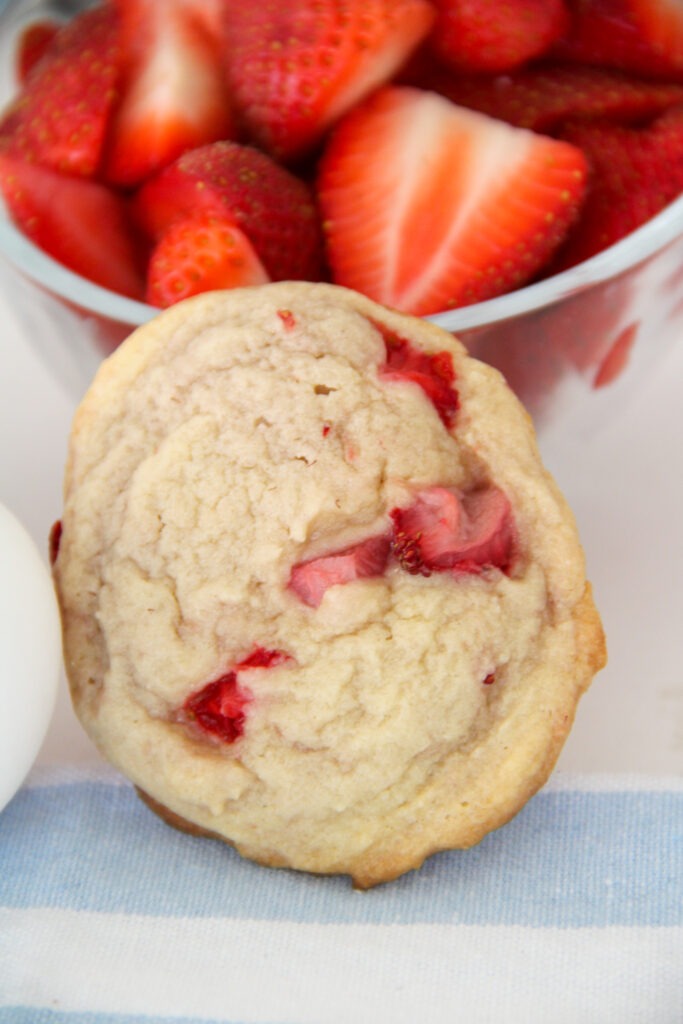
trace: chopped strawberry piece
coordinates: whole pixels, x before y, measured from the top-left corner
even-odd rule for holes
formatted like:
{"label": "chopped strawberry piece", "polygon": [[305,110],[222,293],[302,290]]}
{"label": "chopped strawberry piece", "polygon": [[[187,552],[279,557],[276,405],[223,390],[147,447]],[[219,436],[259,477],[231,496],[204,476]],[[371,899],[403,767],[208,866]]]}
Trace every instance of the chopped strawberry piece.
{"label": "chopped strawberry piece", "polygon": [[360,99],[388,80],[427,33],[434,20],[434,10],[428,0],[351,0],[342,4],[336,0],[290,0],[286,3],[238,3],[231,6],[229,26],[229,70],[234,97],[252,137],[258,144],[280,158],[288,161],[305,155],[319,143],[325,131]]}
{"label": "chopped strawberry piece", "polygon": [[618,123],[638,122],[657,115],[669,107],[683,102],[683,86],[636,78],[622,72],[572,64],[549,63],[521,69],[510,74],[493,76],[453,74],[432,63],[429,67],[415,72],[413,82],[423,88],[432,89],[454,102],[517,126],[541,132],[550,132],[567,119],[603,117]]}
{"label": "chopped strawberry piece", "polygon": [[418,385],[432,402],[439,416],[446,427],[451,428],[459,405],[458,393],[454,386],[455,374],[451,353],[444,351],[429,353],[415,349],[409,342],[382,324],[373,322],[374,326],[382,333],[385,342],[387,357],[386,363],[380,368],[380,378],[389,381],[409,381]]}
{"label": "chopped strawberry piece", "polygon": [[240,685],[240,676],[249,669],[265,669],[279,665],[290,660],[290,656],[278,650],[268,650],[258,647],[231,670],[188,697],[179,716],[181,721],[193,723],[223,742],[232,743],[243,734],[246,720],[246,706],[254,699],[249,689]]}
{"label": "chopped strawberry piece", "polygon": [[343,584],[359,579],[379,576],[385,571],[390,549],[390,541],[388,535],[379,535],[332,554],[315,558],[295,565],[291,572],[288,586],[304,603],[312,607],[318,607],[327,589],[332,586]]}
{"label": "chopped strawberry piece", "polygon": [[13,159],[0,151],[0,184],[11,219],[23,233],[50,256],[78,274],[104,287],[140,300],[144,294],[143,253],[132,227],[127,203],[108,188],[90,180],[62,174],[47,168]]}
{"label": "chopped strawberry piece", "polygon": [[505,495],[497,487],[489,487],[461,496],[451,490],[441,487],[433,487],[420,491],[414,503],[406,508],[396,508],[390,513],[394,526],[392,550],[402,568],[409,573],[429,576],[432,572],[451,570],[459,572],[476,573],[487,567],[496,567],[507,573],[512,562],[515,537],[510,505]]}
{"label": "chopped strawberry piece", "polygon": [[154,248],[149,261],[147,277],[147,301],[153,305],[164,308],[191,296],[207,291],[262,284],[270,279],[248,239],[231,221],[208,214],[199,214],[173,223]]}
{"label": "chopped strawberry piece", "polygon": [[320,222],[312,191],[308,185],[256,148],[227,141],[218,141],[188,152],[147,182],[140,190],[135,200],[136,215],[145,231],[153,238],[158,239],[173,222],[204,210],[230,220],[246,234],[273,280],[303,279],[319,280],[322,272],[322,243]]}
{"label": "chopped strawberry piece", "polygon": [[571,27],[556,48],[558,55],[582,62],[642,73],[656,77],[681,79],[683,75],[683,10],[678,0],[571,0]]}
{"label": "chopped strawberry piece", "polygon": [[104,145],[119,84],[122,58],[119,43],[118,25],[114,10],[105,4],[85,11],[59,30],[42,59],[34,66],[17,98],[0,121],[0,148],[14,156],[68,173],[90,177],[98,173]]}
{"label": "chopped strawberry piece", "polygon": [[213,41],[184,4],[170,4],[164,0],[116,0],[115,6],[120,15],[122,43],[126,57],[123,95],[114,119],[106,157],[105,174],[110,183],[126,186],[135,185],[170,163],[187,150],[221,138],[231,138],[235,131],[232,110],[220,56]]}
{"label": "chopped strawberry piece", "polygon": [[16,65],[17,77],[20,83],[24,83],[28,75],[47,51],[63,23],[49,19],[42,19],[33,22],[24,29],[17,42]]}
{"label": "chopped strawberry piece", "polygon": [[335,282],[361,292],[381,303],[420,316],[481,301],[521,286],[537,273],[562,241],[578,213],[585,189],[586,161],[578,147],[523,130],[460,107],[435,94],[408,87],[386,87],[356,108],[334,129],[321,163],[318,192],[327,239],[328,259]]}
{"label": "chopped strawberry piece", "polygon": [[495,72],[513,69],[545,53],[567,30],[569,22],[568,12],[563,0],[498,0],[493,11],[490,0],[435,0],[438,16],[431,39],[434,50],[448,65],[460,70]]}
{"label": "chopped strawberry piece", "polygon": [[277,310],[277,314],[284,326],[286,330],[293,330],[296,325],[296,318],[290,310],[286,309]]}
{"label": "chopped strawberry piece", "polygon": [[560,270],[583,261],[626,236],[659,212],[683,191],[683,108],[677,107],[666,112],[645,128],[627,128],[603,122],[589,123],[577,122],[564,126],[563,137],[582,149],[590,161],[592,169],[590,188],[581,218],[558,257],[553,269]]}
{"label": "chopped strawberry piece", "polygon": [[59,552],[61,542],[62,530],[62,520],[56,520],[53,524],[50,530],[48,540],[49,562],[51,566],[55,565]]}

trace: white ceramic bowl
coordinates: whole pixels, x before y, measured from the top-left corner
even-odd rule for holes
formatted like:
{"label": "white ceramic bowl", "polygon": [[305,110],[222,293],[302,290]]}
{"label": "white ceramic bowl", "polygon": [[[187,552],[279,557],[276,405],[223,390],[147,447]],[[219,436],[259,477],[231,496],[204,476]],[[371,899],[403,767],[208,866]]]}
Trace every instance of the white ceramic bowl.
{"label": "white ceramic bowl", "polygon": [[51,720],[55,704],[61,663],[61,636],[58,609],[50,574],[31,537],[12,513],[0,504],[0,668],[0,813],[23,783],[38,754]]}
{"label": "white ceramic bowl", "polygon": [[[461,337],[473,353],[501,369],[531,412],[540,431],[550,426],[581,435],[614,418],[663,350],[683,333],[683,202],[681,198],[627,238],[589,260],[561,274],[490,301],[436,315],[430,318]],[[31,340],[57,375],[78,397],[87,387],[99,362],[135,327],[155,315],[153,307],[118,296],[75,275],[38,250],[11,225],[0,208],[0,256],[12,269],[11,300]],[[0,9],[0,104],[5,104],[15,89],[13,59],[17,32],[28,22],[38,17],[61,15],[87,5],[80,0],[10,0]]]}

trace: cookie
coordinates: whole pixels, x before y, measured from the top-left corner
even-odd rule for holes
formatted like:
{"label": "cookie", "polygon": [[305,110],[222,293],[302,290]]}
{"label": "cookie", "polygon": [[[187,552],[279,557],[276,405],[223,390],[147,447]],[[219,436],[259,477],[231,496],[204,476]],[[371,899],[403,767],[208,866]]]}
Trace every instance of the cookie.
{"label": "cookie", "polygon": [[451,335],[424,321],[387,310],[353,292],[326,284],[280,283],[203,295],[178,304],[139,329],[103,364],[74,418],[65,479],[65,504],[53,571],[62,615],[65,662],[76,713],[103,755],[133,782],[148,804],[178,827],[222,838],[260,864],[350,875],[359,888],[386,881],[418,866],[436,850],[468,847],[511,818],[546,780],[570,728],[578,699],[606,658],[602,628],[593,602],[573,516],[541,462],[530,420],[497,371],[471,358]]}

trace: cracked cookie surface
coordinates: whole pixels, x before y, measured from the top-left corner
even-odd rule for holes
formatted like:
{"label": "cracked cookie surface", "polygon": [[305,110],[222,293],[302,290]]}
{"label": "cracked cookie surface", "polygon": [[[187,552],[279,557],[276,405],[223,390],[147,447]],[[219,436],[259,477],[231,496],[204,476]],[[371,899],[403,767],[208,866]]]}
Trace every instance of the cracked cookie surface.
{"label": "cracked cookie surface", "polygon": [[135,332],[101,368],[74,420],[65,483],[65,505],[54,572],[62,613],[66,667],[76,711],[100,750],[175,824],[219,836],[262,863],[326,873],[348,872],[361,887],[396,877],[439,849],[469,846],[513,815],[547,778],[572,721],[578,698],[604,660],[604,645],[571,512],[541,464],[528,418],[497,372],[471,359],[450,335],[422,321],[394,313],[335,286],[285,283],[200,296],[175,306]]}

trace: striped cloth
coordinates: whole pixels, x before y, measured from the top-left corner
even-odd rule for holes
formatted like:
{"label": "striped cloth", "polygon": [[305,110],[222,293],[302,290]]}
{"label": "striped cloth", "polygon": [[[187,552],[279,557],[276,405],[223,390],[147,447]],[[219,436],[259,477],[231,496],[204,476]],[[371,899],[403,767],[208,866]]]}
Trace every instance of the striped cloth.
{"label": "striped cloth", "polygon": [[181,835],[163,824],[142,805],[129,785],[107,769],[42,769],[34,774],[0,816],[0,1024],[350,1024],[458,1022],[470,1024],[681,1024],[683,1020],[683,780],[557,776],[511,823],[470,851],[435,855],[419,871],[368,892],[354,891],[346,878],[320,878],[253,866],[222,844]]}

